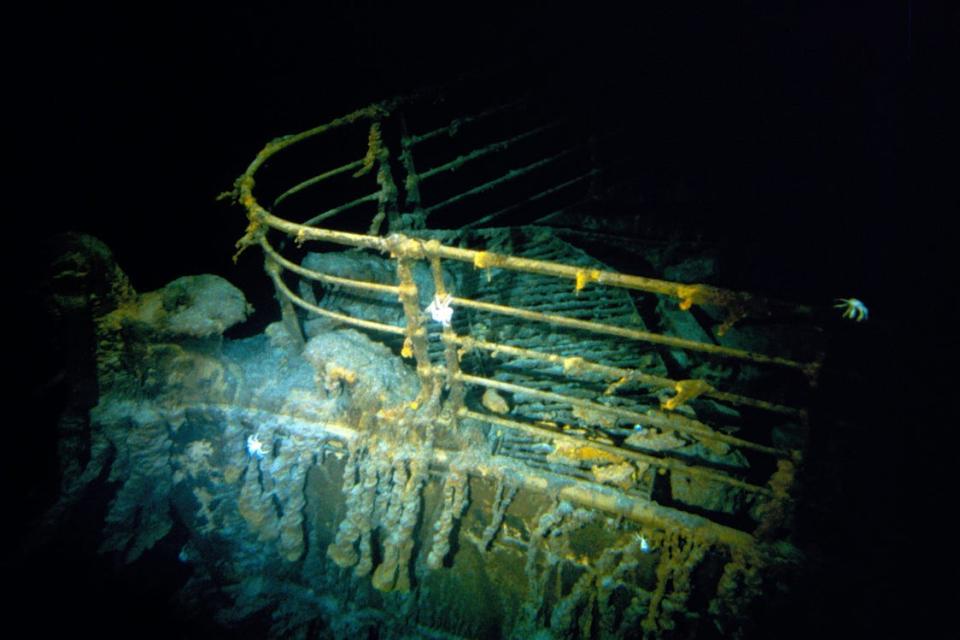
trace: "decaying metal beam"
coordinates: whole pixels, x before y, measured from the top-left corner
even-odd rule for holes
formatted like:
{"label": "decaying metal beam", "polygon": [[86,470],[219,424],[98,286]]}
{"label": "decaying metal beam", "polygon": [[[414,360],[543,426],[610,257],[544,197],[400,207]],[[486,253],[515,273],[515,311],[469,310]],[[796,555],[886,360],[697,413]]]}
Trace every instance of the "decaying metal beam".
{"label": "decaying metal beam", "polygon": [[452,136],[464,126],[473,124],[500,113],[513,109],[522,104],[526,101],[523,97],[509,102],[495,106],[473,115],[465,116],[456,118],[446,125],[421,134],[413,135],[409,136],[409,143],[411,146],[419,144],[435,138],[442,135]]}
{"label": "decaying metal beam", "polygon": [[573,147],[561,151],[551,156],[530,163],[520,168],[511,170],[497,178],[450,197],[440,202],[424,208],[425,216],[430,217],[435,211],[461,201],[472,196],[495,188],[545,167],[569,155],[581,147]]}
{"label": "decaying metal beam", "polygon": [[442,173],[460,169],[463,165],[493,153],[505,151],[515,144],[550,130],[562,124],[562,119],[551,122],[506,139],[494,142],[437,166],[419,173],[420,182]]}
{"label": "decaying metal beam", "polygon": [[594,169],[570,179],[564,181],[532,195],[522,201],[509,205],[489,214],[483,216],[476,220],[469,222],[461,227],[463,229],[480,227],[486,225],[495,220],[503,217],[519,209],[528,204],[535,203],[555,194],[584,180],[600,175],[602,171],[598,169]]}
{"label": "decaying metal beam", "polygon": [[[653,387],[675,389],[679,381],[659,376],[644,373],[638,370],[606,365],[577,357],[566,357],[544,352],[476,339],[470,336],[444,335],[442,340],[459,345],[466,353],[475,348],[485,350],[495,355],[501,353],[516,357],[528,358],[562,366],[565,373],[592,372],[610,378],[614,384],[631,381]],[[805,414],[804,410],[741,395],[711,389],[702,395],[738,405],[748,406],[776,413],[802,418]]]}
{"label": "decaying metal beam", "polygon": [[362,196],[342,205],[337,206],[315,215],[303,223],[305,225],[313,225],[324,221],[362,204],[369,202],[377,201],[381,195],[381,191],[378,191]]}
{"label": "decaying metal beam", "polygon": [[363,166],[365,160],[361,158],[355,161],[340,166],[317,175],[301,182],[286,190],[274,199],[273,205],[275,207],[291,196],[296,194],[310,187],[320,183],[328,179],[347,172],[356,170]]}

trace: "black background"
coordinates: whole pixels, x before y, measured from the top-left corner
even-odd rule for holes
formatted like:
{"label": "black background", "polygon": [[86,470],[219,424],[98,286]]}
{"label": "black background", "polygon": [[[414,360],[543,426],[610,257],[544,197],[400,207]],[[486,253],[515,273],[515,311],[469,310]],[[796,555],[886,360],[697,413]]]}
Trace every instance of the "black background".
{"label": "black background", "polygon": [[[245,224],[241,210],[216,201],[269,138],[311,127],[378,99],[482,69],[521,75],[532,58],[569,74],[572,92],[585,73],[617,88],[617,110],[632,110],[650,133],[648,155],[661,161],[663,184],[682,179],[692,200],[723,214],[741,267],[758,289],[823,305],[838,295],[862,297],[872,308],[868,324],[836,327],[834,374],[828,374],[822,409],[850,417],[845,431],[818,438],[821,463],[808,484],[821,496],[799,533],[816,569],[789,613],[791,623],[768,637],[852,631],[884,635],[898,623],[914,625],[930,620],[926,608],[912,605],[918,585],[904,572],[920,564],[916,540],[938,500],[931,490],[908,491],[907,479],[923,476],[925,453],[940,440],[940,423],[917,417],[920,410],[942,407],[950,386],[928,363],[945,360],[954,344],[949,332],[956,308],[952,223],[957,213],[956,78],[959,11],[921,2],[678,2],[628,9],[594,1],[566,8],[550,2],[415,4],[335,1],[287,10],[132,4],[110,9],[79,3],[5,16],[6,122],[9,127],[5,197],[9,291],[7,316],[19,322],[17,340],[28,351],[14,369],[20,379],[39,384],[55,365],[56,355],[47,352],[17,289],[43,270],[41,244],[59,230],[85,231],[104,239],[139,291],[154,289],[183,274],[211,272],[227,277],[260,306],[266,282],[257,260],[229,262]],[[183,577],[183,568],[144,564],[120,576],[90,549],[92,541],[64,535],[61,550],[15,564],[25,604],[33,604],[90,631],[193,637],[213,633],[173,619],[165,600]],[[15,561],[18,542],[55,490],[55,466],[43,418],[11,435],[7,484],[16,496],[5,536]]]}

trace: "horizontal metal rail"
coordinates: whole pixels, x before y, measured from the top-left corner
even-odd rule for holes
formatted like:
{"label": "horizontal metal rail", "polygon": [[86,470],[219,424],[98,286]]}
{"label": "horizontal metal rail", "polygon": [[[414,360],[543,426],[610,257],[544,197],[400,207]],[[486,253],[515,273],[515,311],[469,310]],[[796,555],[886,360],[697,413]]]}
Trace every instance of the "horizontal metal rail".
{"label": "horizontal metal rail", "polygon": [[[440,337],[445,343],[456,344],[467,349],[478,348],[493,352],[502,352],[518,357],[525,357],[563,366],[565,372],[580,370],[596,372],[616,380],[628,380],[662,388],[673,388],[677,381],[643,373],[637,370],[615,367],[592,362],[579,358],[567,358],[553,354],[496,343],[492,343],[450,333],[445,333]],[[333,276],[310,270],[288,260],[278,253],[265,239],[261,239],[261,246],[268,256],[285,268],[304,277],[331,284],[395,295],[400,295],[400,287]],[[803,416],[804,411],[797,409],[742,396],[712,390],[703,395],[788,415]],[[361,326],[368,321],[325,310],[301,299],[283,285],[282,290],[290,295],[293,302],[312,311],[319,309],[328,317]],[[399,334],[398,327],[385,329],[388,325],[374,324],[368,327]],[[606,405],[595,405],[599,410],[603,411]]]}
{"label": "horizontal metal rail", "polygon": [[382,252],[389,251],[385,237],[374,236],[314,227],[287,221],[269,213],[264,209],[257,207],[253,216],[253,223],[265,225],[294,237],[300,242],[311,240],[322,241],[354,247],[372,249]]}
{"label": "horizontal metal rail", "polygon": [[[422,241],[395,234],[385,238],[323,229],[292,223],[257,208],[251,225],[263,224],[295,236],[298,241],[319,240],[389,252],[396,257],[424,258],[439,257],[473,263],[476,268],[504,268],[532,273],[571,278],[579,285],[590,282],[637,289],[685,298],[684,302],[724,301],[749,295],[701,285],[688,285],[593,269],[588,270],[581,267],[446,246],[436,241]],[[514,308],[462,298],[451,298],[454,305],[577,329],[632,339],[669,347],[797,369],[813,379],[820,363],[800,361],[634,329]]]}
{"label": "horizontal metal rail", "polygon": [[740,359],[765,364],[778,365],[803,370],[807,364],[784,358],[701,342],[645,331],[555,315],[519,309],[507,306],[454,297],[451,301],[451,305],[470,308],[559,326],[631,339],[669,347],[701,352],[713,355]]}
{"label": "horizontal metal rail", "polygon": [[514,169],[499,177],[439,202],[424,209],[425,215],[430,216],[437,210],[468,198],[474,195],[485,192],[508,182],[522,177],[546,166],[580,149],[584,145],[578,145],[564,150],[556,154],[528,164],[518,169]]}
{"label": "horizontal metal rail", "polygon": [[471,228],[486,224],[497,218],[504,216],[530,203],[534,203],[558,192],[586,179],[596,176],[603,172],[599,169],[594,169],[590,171],[563,182],[537,193],[522,201],[508,206],[461,226],[461,229]]}
{"label": "horizontal metal rail", "polygon": [[[360,121],[374,119],[388,113],[401,104],[407,102],[410,98],[400,98],[370,105],[335,119],[329,122],[296,134],[281,136],[270,141],[260,150],[243,175],[240,180],[251,178],[263,163],[278,152],[302,141],[341,127],[354,124]],[[243,191],[243,186],[238,183],[238,187]]]}
{"label": "horizontal metal rail", "polygon": [[437,128],[426,133],[408,136],[405,143],[409,146],[416,145],[442,135],[454,136],[461,127],[472,124],[499,113],[512,109],[526,101],[526,98],[522,98],[496,106],[476,114],[459,118],[453,120],[446,126]]}
{"label": "horizontal metal rail", "polygon": [[544,391],[521,385],[460,373],[455,377],[465,383],[476,385],[578,407],[592,411],[618,417],[637,424],[685,433],[699,439],[723,443],[772,455],[781,458],[790,458],[789,452],[776,448],[763,445],[712,430],[709,426],[699,421],[674,414],[668,414],[654,410],[643,413],[622,408],[609,406],[586,400],[553,392]]}
{"label": "horizontal metal rail", "polygon": [[804,306],[756,297],[744,292],[738,292],[702,284],[686,284],[598,269],[587,269],[577,266],[443,245],[436,241],[425,241],[396,234],[384,239],[384,247],[392,253],[427,258],[435,256],[471,263],[477,268],[498,268],[570,279],[582,287],[592,283],[637,290],[678,298],[684,310],[693,305],[714,305],[739,308],[761,316],[767,316],[772,308],[793,311],[800,314],[810,314],[810,309]]}
{"label": "horizontal metal rail", "polygon": [[[565,373],[575,373],[579,371],[587,371],[599,374],[609,378],[616,384],[620,381],[631,381],[659,388],[674,388],[679,381],[644,373],[640,370],[610,366],[576,357],[566,357],[539,351],[475,339],[469,336],[462,336],[454,334],[445,334],[440,337],[445,342],[456,344],[468,351],[474,348],[482,349],[493,353],[501,352],[515,357],[533,359],[562,366]],[[753,398],[712,389],[702,395],[738,405],[747,406],[785,415],[802,417],[806,414],[804,410]]]}
{"label": "horizontal metal rail", "polygon": [[364,163],[364,158],[355,161],[330,170],[301,182],[285,191],[274,200],[274,206],[278,205],[287,198],[325,180],[335,176],[361,167]]}
{"label": "horizontal metal rail", "polygon": [[[468,350],[477,348],[492,352],[499,352],[518,357],[533,359],[548,363],[561,365],[566,373],[580,371],[590,371],[611,378],[614,383],[618,381],[632,381],[660,388],[674,388],[678,381],[644,373],[634,369],[614,367],[578,358],[569,358],[543,352],[474,339],[468,336],[460,336],[451,332],[444,332],[440,337],[445,343],[458,345]],[[334,276],[307,269],[288,260],[278,253],[264,238],[260,244],[268,256],[285,268],[304,277],[329,284],[399,296],[401,287]],[[806,414],[802,410],[739,395],[710,390],[703,395],[735,404],[754,407],[786,415],[801,417]],[[345,316],[329,316],[342,320]]]}
{"label": "horizontal metal rail", "polygon": [[297,306],[316,314],[353,326],[398,335],[406,335],[405,328],[357,318],[328,310],[307,302],[292,292],[286,285],[278,273],[270,272],[273,281],[278,290]]}
{"label": "horizontal metal rail", "polygon": [[459,417],[481,421],[499,427],[524,433],[537,438],[548,438],[555,441],[564,442],[574,447],[591,447],[621,459],[638,462],[692,477],[734,486],[747,491],[768,496],[774,495],[769,488],[753,484],[706,468],[689,465],[675,459],[655,456],[593,440],[590,440],[541,427],[489,414],[473,411],[464,407],[457,412]]}
{"label": "horizontal metal rail", "polygon": [[537,135],[560,125],[564,121],[559,119],[552,122],[503,140],[497,141],[458,157],[450,161],[419,173],[417,177],[420,182],[446,171],[457,170],[467,163],[493,153],[505,151],[518,142]]}
{"label": "horizontal metal rail", "polygon": [[[678,298],[683,304],[712,304],[722,306],[748,301],[750,309],[765,311],[768,305],[792,309],[801,314],[810,312],[809,307],[755,297],[749,294],[701,284],[686,284],[596,269],[586,269],[577,266],[442,245],[435,241],[425,241],[396,234],[386,237],[374,236],[313,227],[288,221],[267,212],[251,196],[245,203],[253,225],[265,225],[295,237],[301,241],[314,240],[370,249],[417,258],[437,257],[471,263],[477,268],[499,268],[542,275],[549,275],[573,280],[637,290]],[[815,363],[801,363],[787,359],[781,359],[784,365],[803,369],[815,366]],[[248,192],[247,185],[241,184],[241,203]]]}
{"label": "horizontal metal rail", "polygon": [[304,225],[311,225],[319,223],[352,208],[367,202],[377,201],[381,195],[381,191],[377,191],[366,195],[339,206],[335,207],[316,215],[305,222]]}
{"label": "horizontal metal rail", "polygon": [[339,286],[343,286],[362,290],[375,291],[381,293],[393,294],[399,296],[400,286],[389,285],[334,276],[307,269],[285,258],[274,249],[264,237],[260,243],[262,248],[269,257],[290,271],[307,278]]}

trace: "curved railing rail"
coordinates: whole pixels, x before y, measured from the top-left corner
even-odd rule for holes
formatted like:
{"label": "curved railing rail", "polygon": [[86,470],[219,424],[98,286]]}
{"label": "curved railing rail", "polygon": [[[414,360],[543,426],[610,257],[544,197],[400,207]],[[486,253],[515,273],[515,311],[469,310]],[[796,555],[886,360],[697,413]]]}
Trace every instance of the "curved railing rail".
{"label": "curved railing rail", "polygon": [[[422,401],[441,388],[446,395],[441,417],[455,428],[458,420],[476,420],[526,436],[563,444],[569,450],[591,448],[612,460],[731,487],[775,502],[789,499],[782,476],[800,460],[800,451],[771,441],[753,441],[685,414],[682,407],[700,397],[770,415],[772,424],[789,420],[806,426],[805,408],[716,388],[703,380],[680,380],[642,370],[540,349],[531,349],[461,333],[442,318],[467,310],[647,345],[654,349],[680,350],[713,359],[802,374],[795,377],[798,385],[815,383],[820,358],[802,360],[625,326],[478,300],[455,288],[444,275],[446,261],[455,261],[481,271],[505,270],[569,281],[570,295],[576,296],[589,287],[609,287],[670,298],[685,312],[698,305],[725,310],[725,321],[715,330],[718,337],[746,318],[790,317],[808,319],[814,314],[810,308],[707,285],[676,282],[456,246],[416,237],[416,232],[440,210],[539,171],[575,148],[569,147],[432,203],[424,201],[423,187],[428,182],[479,160],[509,153],[512,147],[560,126],[557,120],[505,136],[417,173],[413,154],[419,144],[455,137],[463,129],[518,107],[511,102],[418,134],[408,132],[402,111],[417,100],[402,98],[378,103],[301,133],[269,141],[237,181],[232,196],[247,210],[248,228],[238,243],[238,255],[253,244],[263,249],[268,273],[275,285],[287,331],[302,344],[303,336],[296,308],[357,328],[403,337],[401,354],[415,363],[423,394],[411,407],[430,406]],[[737,471],[660,452],[638,450],[601,437],[586,424],[588,435],[577,435],[560,425],[529,421],[501,412],[468,405],[465,399],[469,388],[502,392],[565,406],[582,415],[605,415],[612,421],[682,435],[712,450],[734,449],[773,459],[762,468],[777,469],[765,483],[744,479]],[[471,350],[557,366],[573,382],[587,375],[609,381],[602,397],[614,397],[626,386],[673,392],[656,406],[639,410],[556,391],[550,391],[461,370],[461,357]],[[280,191],[269,206],[263,205],[255,192],[257,175],[268,161],[292,146],[344,127],[366,128],[367,152]],[[361,280],[316,271],[283,256],[289,239],[299,248],[310,243],[329,243],[387,254],[396,266],[396,284]],[[392,296],[403,309],[403,326],[333,311],[301,297],[285,282],[285,274],[327,285]],[[377,189],[295,222],[272,212],[304,193],[345,176],[375,176]],[[578,173],[560,175],[553,186],[538,185],[498,211],[476,217],[470,224],[482,224],[602,172],[599,166]],[[364,234],[322,226],[367,203],[377,203]],[[423,308],[412,267],[421,260],[430,266],[434,296],[430,308]],[[441,342],[443,357],[432,360],[429,345],[431,332]],[[399,160],[391,159],[391,147],[401,148]],[[392,178],[400,166],[402,188]],[[398,145],[388,139],[388,130],[399,136]]]}

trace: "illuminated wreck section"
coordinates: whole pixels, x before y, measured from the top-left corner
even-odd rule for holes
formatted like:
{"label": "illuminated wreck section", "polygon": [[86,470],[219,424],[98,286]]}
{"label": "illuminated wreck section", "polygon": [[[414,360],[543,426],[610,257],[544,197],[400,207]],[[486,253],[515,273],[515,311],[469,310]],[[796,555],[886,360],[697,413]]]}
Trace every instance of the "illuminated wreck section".
{"label": "illuminated wreck section", "polygon": [[230,195],[245,208],[250,222],[239,249],[261,248],[283,318],[252,339],[224,340],[221,332],[245,316],[243,294],[214,276],[178,280],[157,293],[119,296],[118,308],[99,320],[101,401],[93,415],[93,460],[115,449],[111,478],[121,486],[108,515],[106,548],[136,557],[169,531],[175,517],[191,531],[180,558],[197,568],[186,599],[219,593],[223,624],[268,626],[272,635],[301,637],[572,638],[738,635],[756,601],[798,557],[790,542],[792,501],[806,434],[806,406],[816,373],[818,333],[806,308],[700,284],[624,275],[576,244],[594,233],[543,225],[584,215],[598,186],[615,182],[618,161],[598,135],[577,143],[578,130],[519,100],[455,119],[443,115],[456,101],[408,99],[377,104],[301,134],[275,139],[260,152]]}

